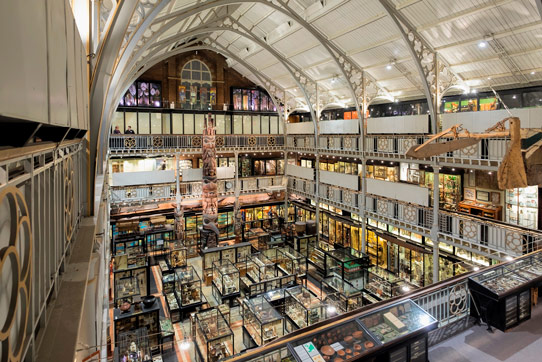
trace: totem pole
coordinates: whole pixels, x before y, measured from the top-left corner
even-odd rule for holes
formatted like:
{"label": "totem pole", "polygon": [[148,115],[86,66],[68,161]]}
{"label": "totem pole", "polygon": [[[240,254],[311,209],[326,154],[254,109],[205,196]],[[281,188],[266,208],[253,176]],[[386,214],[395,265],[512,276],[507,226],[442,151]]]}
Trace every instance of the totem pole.
{"label": "totem pole", "polygon": [[216,144],[215,137],[215,128],[214,121],[210,113],[204,120],[203,141],[202,149],[203,169],[202,203],[203,215],[203,224],[200,231],[202,248],[213,247],[217,247],[219,232],[217,225],[218,211],[217,186]]}

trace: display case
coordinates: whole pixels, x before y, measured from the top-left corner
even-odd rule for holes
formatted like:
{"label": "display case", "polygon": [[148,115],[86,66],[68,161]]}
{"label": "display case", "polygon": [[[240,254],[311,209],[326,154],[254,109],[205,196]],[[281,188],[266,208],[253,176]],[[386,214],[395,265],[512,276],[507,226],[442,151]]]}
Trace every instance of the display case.
{"label": "display case", "polygon": [[176,247],[172,249],[171,248],[169,255],[169,264],[172,269],[182,267],[187,265],[187,248],[185,247]]}
{"label": "display case", "polygon": [[505,222],[534,229],[538,229],[538,186],[530,186],[525,188],[518,188],[506,191],[506,205]]}
{"label": "display case", "polygon": [[280,313],[274,309],[268,301],[261,295],[251,299],[244,299],[242,304],[243,318],[243,340],[245,347],[249,348],[265,344],[284,335],[284,320]]}
{"label": "display case", "polygon": [[258,251],[262,251],[267,249],[271,238],[269,233],[265,231],[261,228],[250,228],[246,234],[246,240],[251,243],[253,248]]}
{"label": "display case", "polygon": [[285,322],[285,330],[289,333],[296,329],[303,328],[316,323],[327,318],[327,310],[321,299],[316,296],[308,289],[302,286],[296,286],[286,290],[284,299],[285,305],[284,310],[284,314],[288,317]]}
{"label": "display case", "polygon": [[195,307],[201,305],[203,302],[201,280],[193,266],[179,267],[175,272],[175,289],[178,299],[179,306],[181,310],[191,307]]}
{"label": "display case", "polygon": [[225,359],[234,355],[234,335],[222,313],[217,309],[211,309],[195,314],[194,318],[196,353],[196,361],[201,362],[214,362]]}
{"label": "display case", "polygon": [[315,235],[310,235],[300,236],[294,235],[292,236],[291,237],[291,241],[289,242],[293,249],[298,252],[307,257],[309,252],[309,245],[316,245],[317,240],[317,236]]}
{"label": "display case", "polygon": [[160,226],[147,228],[144,232],[145,236],[145,240],[147,248],[147,251],[160,251],[166,248],[166,243],[174,239],[174,231],[172,225],[166,225]]}
{"label": "display case", "polygon": [[181,313],[177,297],[175,291],[170,291],[172,292],[164,293],[164,294],[169,315],[170,318],[173,323],[180,322],[181,318]]}
{"label": "display case", "polygon": [[415,286],[410,284],[392,273],[382,268],[375,266],[368,269],[368,279],[364,289],[380,300],[388,299],[397,296],[403,295],[416,288]]}
{"label": "display case", "polygon": [[312,265],[316,267],[319,273],[324,274],[325,272],[325,251],[331,251],[335,249],[332,245],[322,240],[318,240],[318,245],[314,244],[308,244],[308,260]]}
{"label": "display case", "polygon": [[247,242],[230,245],[216,247],[202,250],[203,273],[204,273],[206,283],[210,283],[210,279],[212,278],[213,268],[213,262],[226,259],[231,261],[235,265],[244,261],[245,261],[246,257],[251,254],[252,248],[251,244]]}
{"label": "display case", "polygon": [[296,361],[300,362],[305,361],[327,361],[338,362],[353,359],[367,361],[375,361],[371,359],[360,359],[371,353],[380,343],[356,320],[352,320],[314,333],[307,337],[296,340],[290,344]]}
{"label": "display case", "polygon": [[483,320],[489,325],[504,331],[515,326],[531,317],[531,288],[540,286],[542,279],[542,264],[537,254],[525,257],[478,274],[469,278],[469,287],[472,299],[477,308],[471,308],[471,315]]}
{"label": "display case", "polygon": [[256,283],[275,278],[275,277],[279,276],[277,268],[275,263],[268,259],[264,254],[260,253],[256,253],[246,257],[245,261],[242,264],[247,275],[251,280],[251,281]]}
{"label": "display case", "polygon": [[127,254],[135,255],[138,254],[142,254],[146,252],[144,242],[144,237],[138,233],[131,233],[127,234],[114,234],[112,240],[112,249],[111,249],[113,256]]}
{"label": "display case", "polygon": [[351,248],[345,248],[326,251],[325,254],[325,266],[326,276],[330,276],[335,275],[347,281],[359,289],[363,289],[367,278],[367,270],[370,264],[369,262],[369,258],[366,254],[360,253]]}
{"label": "display case", "polygon": [[129,331],[134,331],[140,328],[146,328],[149,336],[149,346],[152,348],[159,346],[159,337],[160,333],[159,316],[160,307],[158,302],[155,302],[152,306],[148,307],[144,306],[143,303],[132,304],[129,310],[123,312],[117,308],[114,309],[114,322],[115,340],[117,340],[122,333]]}
{"label": "display case", "polygon": [[224,259],[225,260],[213,261],[213,271],[212,292],[213,296],[219,304],[226,302],[233,307],[236,303],[236,299],[240,294],[240,278],[239,271],[230,260]]}
{"label": "display case", "polygon": [[360,322],[375,338],[378,343],[384,346],[379,353],[381,360],[386,360],[391,362],[400,361],[424,362],[428,361],[428,347],[427,334],[438,327],[438,321],[411,300],[407,299],[377,310],[359,318]]}
{"label": "display case", "polygon": [[152,355],[150,350],[148,333],[146,328],[139,328],[135,330],[123,332],[118,335],[118,339],[116,339],[116,345],[114,357],[114,362],[148,362],[152,361]]}
{"label": "display case", "polygon": [[333,275],[322,280],[322,293],[321,297],[325,302],[334,306],[338,313],[343,313],[360,308],[363,304],[364,294],[362,290],[337,276]]}
{"label": "display case", "polygon": [[130,277],[120,278],[115,285],[115,306],[120,307],[124,302],[133,303],[135,297],[140,296],[139,284],[138,283],[137,278],[133,276],[128,276]]}
{"label": "display case", "polygon": [[295,275],[300,278],[304,277],[306,275],[307,267],[307,258],[301,254],[297,252],[291,247],[287,246],[287,247],[276,248],[272,248],[264,251],[263,254],[270,260],[277,265],[280,270],[287,274]]}
{"label": "display case", "polygon": [[240,288],[242,297],[251,297],[259,295],[273,291],[283,288],[287,288],[296,285],[296,275],[285,275],[281,272],[277,272],[279,276],[258,282],[253,282],[247,277],[241,277]]}
{"label": "display case", "polygon": [[[139,291],[138,295],[144,296],[148,295],[150,290],[149,279],[149,268],[145,256],[130,257],[129,259],[127,255],[121,255],[115,257],[113,273],[113,289],[116,294],[121,278],[122,279],[131,277],[135,277],[137,281],[137,286]],[[131,266],[127,266],[126,259]]]}

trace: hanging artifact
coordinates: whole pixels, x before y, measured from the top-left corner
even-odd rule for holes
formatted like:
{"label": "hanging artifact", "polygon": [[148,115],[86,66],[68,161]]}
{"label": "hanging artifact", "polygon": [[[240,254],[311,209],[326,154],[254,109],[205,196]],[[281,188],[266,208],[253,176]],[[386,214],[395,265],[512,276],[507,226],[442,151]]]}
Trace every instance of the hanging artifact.
{"label": "hanging artifact", "polygon": [[217,225],[218,211],[217,184],[216,146],[214,120],[210,114],[204,119],[203,140],[202,150],[203,170],[202,205],[203,213],[202,212],[203,224],[200,232],[201,238],[201,244],[203,248],[208,248],[217,247],[219,232]]}
{"label": "hanging artifact", "polygon": [[[452,152],[478,143],[481,139],[492,138],[510,137],[510,141],[505,155],[498,169],[498,179],[499,189],[503,190],[517,188],[521,188],[542,183],[542,131],[531,129],[521,129],[520,119],[516,117],[507,117],[482,133],[474,133],[461,129],[461,125],[455,125],[431,137],[423,145],[414,145],[406,152],[406,156],[419,159],[427,158],[448,152]],[[430,143],[442,138],[451,139],[444,142]],[[505,125],[507,121],[511,124],[508,130]]]}

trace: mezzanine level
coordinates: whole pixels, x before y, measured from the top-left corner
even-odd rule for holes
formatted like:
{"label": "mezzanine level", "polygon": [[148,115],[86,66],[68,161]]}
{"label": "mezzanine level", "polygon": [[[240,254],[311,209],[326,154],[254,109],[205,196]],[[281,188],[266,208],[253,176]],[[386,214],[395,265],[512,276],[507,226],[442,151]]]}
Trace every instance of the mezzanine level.
{"label": "mezzanine level", "polygon": [[[446,210],[439,210],[438,231],[439,242],[459,247],[498,260],[504,260],[508,256],[518,256],[537,249],[542,241],[542,232],[481,218],[474,217]],[[430,239],[433,223],[433,208],[371,194],[367,194],[365,206],[365,217],[422,235]],[[358,215],[363,211],[362,192],[320,183],[318,189],[319,201]],[[288,191],[313,200],[316,193],[316,181],[290,177],[288,181]]]}
{"label": "mezzanine level", "polygon": [[[163,184],[147,185],[119,186],[111,186],[111,205],[133,205],[169,201],[174,201],[176,196],[176,183],[161,183]],[[244,195],[255,194],[275,191],[286,184],[284,176],[274,176],[272,177],[262,177],[238,178],[239,195]],[[182,199],[200,199],[202,194],[202,181],[194,181],[192,182],[181,182],[179,185],[179,191]],[[217,191],[219,196],[234,196],[236,187],[235,179],[222,179],[217,181]]]}
{"label": "mezzanine level", "polygon": [[[142,155],[172,153],[181,152],[185,154],[201,154],[201,149],[203,140],[201,135],[171,135],[167,134],[143,135],[110,135],[109,148],[111,155]],[[218,153],[241,151],[283,151],[284,147],[284,135],[271,134],[267,135],[216,135],[216,147]]]}
{"label": "mezzanine level", "polygon": [[[406,156],[406,152],[414,145],[421,145],[430,138],[425,135],[402,135],[375,134],[365,137],[365,150],[362,155],[367,159],[398,162],[406,162],[428,164],[438,161],[439,165],[453,167],[462,167],[485,170],[497,170],[507,150],[509,139],[505,138],[493,138],[482,140],[474,145],[460,150],[421,160]],[[320,155],[333,156],[344,156],[357,158],[362,156],[361,147],[361,140],[359,136],[345,135],[320,135],[318,148],[315,147],[314,136],[295,136],[287,135],[286,150],[290,152],[301,152],[314,153],[318,151]]]}

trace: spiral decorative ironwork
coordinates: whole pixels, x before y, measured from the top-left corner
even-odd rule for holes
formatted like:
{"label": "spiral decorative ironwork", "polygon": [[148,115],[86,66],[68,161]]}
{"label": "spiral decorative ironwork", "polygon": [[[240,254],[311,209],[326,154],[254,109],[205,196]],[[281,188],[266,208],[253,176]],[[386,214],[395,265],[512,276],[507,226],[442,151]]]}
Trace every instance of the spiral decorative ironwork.
{"label": "spiral decorative ironwork", "polygon": [[124,139],[124,144],[125,148],[135,148],[136,144],[136,140],[135,137],[128,137]]}
{"label": "spiral decorative ironwork", "polygon": [[26,337],[29,318],[32,266],[32,235],[28,209],[25,199],[20,190],[14,187],[8,187],[0,193],[0,209],[6,212],[7,216],[0,226],[3,231],[0,235],[0,273],[3,277],[0,281],[0,289],[4,300],[8,302],[7,312],[0,316],[0,362],[20,362]]}

